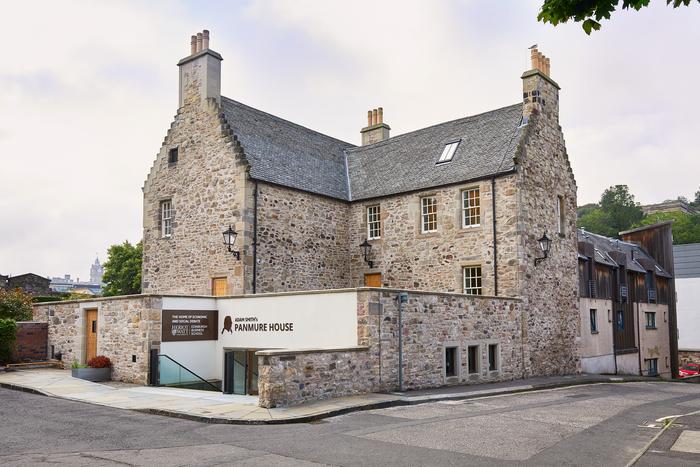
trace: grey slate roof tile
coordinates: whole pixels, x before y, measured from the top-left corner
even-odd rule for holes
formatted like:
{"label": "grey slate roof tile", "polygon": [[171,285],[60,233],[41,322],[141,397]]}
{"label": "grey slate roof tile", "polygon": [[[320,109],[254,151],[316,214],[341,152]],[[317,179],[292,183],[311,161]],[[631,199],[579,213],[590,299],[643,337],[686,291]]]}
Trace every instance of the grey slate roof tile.
{"label": "grey slate roof tile", "polygon": [[[353,200],[383,196],[476,179],[513,169],[518,140],[523,130],[521,126],[522,105],[518,104],[493,111],[440,124],[397,136],[375,144],[347,149],[348,165]],[[461,141],[450,163],[436,164],[446,144],[457,140]]]}
{"label": "grey slate roof tile", "polygon": [[349,199],[344,150],[352,145],[245,105],[222,96],[222,105],[227,121],[240,141],[251,166],[250,173],[253,178],[281,185],[345,200]]}
{"label": "grey slate roof tile", "polygon": [[[222,96],[222,105],[227,121],[238,138],[251,165],[251,176],[256,179],[348,201],[384,196],[477,179],[512,170],[518,142],[524,131],[521,125],[522,105],[518,104],[469,117],[443,123],[394,137],[372,145],[358,147],[258,110]],[[436,163],[446,144],[458,140],[460,144],[451,162],[438,165]]]}

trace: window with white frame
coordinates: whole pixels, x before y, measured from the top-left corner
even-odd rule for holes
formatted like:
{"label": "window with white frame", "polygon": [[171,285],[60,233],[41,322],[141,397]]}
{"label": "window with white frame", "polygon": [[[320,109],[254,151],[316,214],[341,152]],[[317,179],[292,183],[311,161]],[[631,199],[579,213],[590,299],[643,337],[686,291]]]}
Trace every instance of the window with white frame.
{"label": "window with white frame", "polygon": [[435,197],[423,197],[421,200],[421,211],[422,215],[421,224],[421,233],[437,232],[437,203]]}
{"label": "window with white frame", "polygon": [[462,191],[462,226],[463,228],[479,226],[481,221],[480,214],[480,193],[479,188],[473,188]]}
{"label": "window with white frame", "polygon": [[446,144],[440,157],[437,163],[438,164],[449,162],[453,159],[455,153],[460,141],[457,141]]}
{"label": "window with white frame", "polygon": [[481,266],[468,266],[463,268],[463,290],[465,294],[476,295],[482,295],[482,271]]}
{"label": "window with white frame", "polygon": [[380,205],[375,205],[367,207],[367,235],[368,239],[379,239],[381,236]]}
{"label": "window with white frame", "polygon": [[564,200],[563,196],[558,196],[557,199],[556,209],[557,221],[557,234],[564,234],[565,226],[565,217],[564,215],[565,211],[564,204]]}
{"label": "window with white frame", "polygon": [[161,202],[161,233],[162,237],[166,238],[172,236],[172,204],[171,200],[165,200]]}

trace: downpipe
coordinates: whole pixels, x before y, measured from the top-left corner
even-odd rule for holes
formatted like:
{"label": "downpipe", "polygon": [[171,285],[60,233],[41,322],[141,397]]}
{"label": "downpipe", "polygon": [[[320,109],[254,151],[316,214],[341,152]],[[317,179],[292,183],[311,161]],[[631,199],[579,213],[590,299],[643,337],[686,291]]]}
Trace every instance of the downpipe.
{"label": "downpipe", "polygon": [[404,292],[400,292],[397,296],[396,299],[398,303],[398,368],[399,392],[404,392],[403,375],[403,328],[402,313],[403,303],[408,303],[408,293]]}

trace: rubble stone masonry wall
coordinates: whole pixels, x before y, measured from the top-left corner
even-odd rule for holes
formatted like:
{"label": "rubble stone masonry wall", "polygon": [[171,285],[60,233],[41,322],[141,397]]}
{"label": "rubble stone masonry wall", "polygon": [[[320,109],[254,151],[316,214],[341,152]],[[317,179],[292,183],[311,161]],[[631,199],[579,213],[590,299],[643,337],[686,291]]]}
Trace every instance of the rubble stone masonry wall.
{"label": "rubble stone masonry wall", "polygon": [[[54,345],[54,352],[60,352],[65,366],[69,367],[73,361],[85,364],[86,328],[85,318],[87,310],[98,309],[98,318],[97,355],[106,355],[112,362],[112,379],[127,382],[145,385],[147,381],[150,346],[160,344],[162,301],[160,297],[143,295],[119,297],[89,301],[56,302],[34,305],[33,312],[35,321],[49,322],[48,346]],[[136,361],[132,362],[132,355],[136,356]]]}
{"label": "rubble stone masonry wall", "polygon": [[[381,273],[383,286],[406,289],[463,293],[462,266],[482,266],[483,294],[494,295],[493,237],[491,180],[479,181],[352,203],[349,226],[352,287],[364,286],[364,273]],[[499,295],[514,296],[518,291],[517,263],[517,200],[514,174],[496,178],[496,204],[499,275]],[[381,239],[371,240],[374,268],[369,269],[358,246],[367,236],[367,207],[380,205],[381,225]],[[462,227],[462,192],[469,188],[479,188],[481,219],[479,226]],[[421,233],[421,197],[434,196],[437,200],[438,232]]]}
{"label": "rubble stone masonry wall", "polygon": [[[404,390],[437,387],[446,385],[491,382],[519,378],[530,372],[527,350],[523,345],[522,332],[523,303],[518,299],[417,292],[408,292],[408,302],[403,305],[402,313],[403,331],[403,368]],[[370,392],[399,390],[398,368],[399,336],[397,295],[401,290],[364,288],[358,291],[358,348],[295,352],[258,352],[260,405],[266,407],[292,405],[307,401]],[[457,347],[457,364],[455,377],[445,374],[445,347]],[[469,346],[476,348],[476,372],[469,373]],[[497,360],[492,371],[489,367],[489,345],[495,345]]]}
{"label": "rubble stone masonry wall", "polygon": [[296,190],[259,182],[258,187],[258,235],[256,292],[260,293],[299,290],[339,289],[350,287],[350,268],[348,260],[348,203]]}
{"label": "rubble stone masonry wall", "polygon": [[[537,74],[527,76],[529,72],[524,77],[525,104],[524,111],[528,121],[526,134],[519,149],[518,161],[519,165],[517,189],[519,200],[518,222],[520,235],[519,274],[522,278],[520,295],[525,299],[527,310],[526,332],[527,346],[530,350],[532,375],[568,374],[576,372],[580,367],[578,347],[580,336],[577,293],[576,184],[569,163],[562,131],[558,121],[558,90],[549,79]],[[543,255],[537,241],[544,232],[552,241],[548,258],[535,266],[535,259]],[[563,202],[563,229],[558,233],[558,205],[560,196]],[[538,101],[533,103],[531,95],[533,90],[538,91]]]}

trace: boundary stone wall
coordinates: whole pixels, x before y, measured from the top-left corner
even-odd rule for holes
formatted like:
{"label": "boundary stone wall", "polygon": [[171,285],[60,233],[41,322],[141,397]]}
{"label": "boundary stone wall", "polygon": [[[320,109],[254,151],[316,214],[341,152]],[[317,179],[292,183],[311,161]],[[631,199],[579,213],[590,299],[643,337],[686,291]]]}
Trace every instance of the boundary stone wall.
{"label": "boundary stone wall", "polygon": [[[86,363],[85,334],[86,326],[85,321],[86,311],[90,309],[98,309],[98,322],[97,355],[106,355],[112,362],[112,380],[147,385],[150,346],[160,345],[162,299],[157,296],[144,295],[119,297],[82,301],[53,302],[33,305],[34,320],[48,322],[48,346],[54,345],[54,352],[61,352],[64,366],[68,367],[75,361]],[[136,356],[136,362],[132,361],[132,356]]]}

